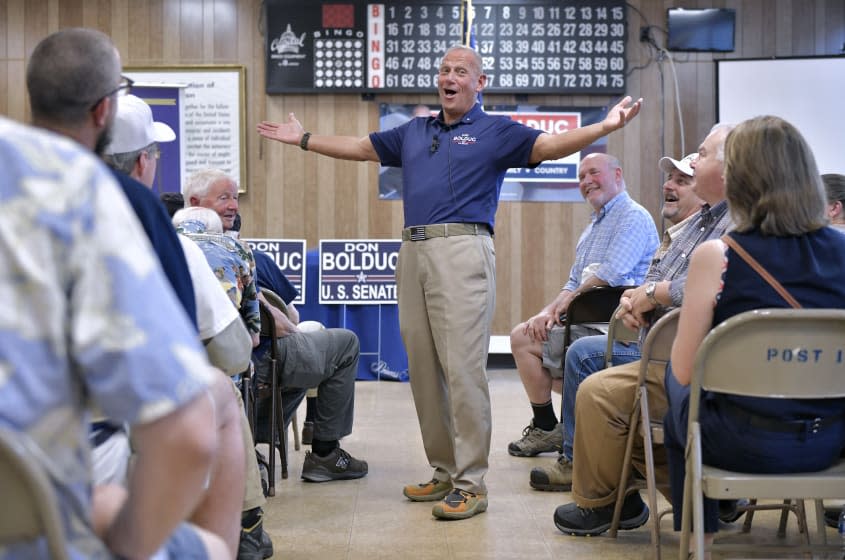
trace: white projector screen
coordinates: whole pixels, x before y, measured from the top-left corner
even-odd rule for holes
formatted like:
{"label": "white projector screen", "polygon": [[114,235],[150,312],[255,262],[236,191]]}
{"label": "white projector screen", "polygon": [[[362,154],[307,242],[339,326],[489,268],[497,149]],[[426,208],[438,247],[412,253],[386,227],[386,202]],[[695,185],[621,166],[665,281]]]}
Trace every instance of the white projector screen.
{"label": "white projector screen", "polygon": [[767,114],[779,116],[796,126],[808,141],[814,153],[820,173],[845,173],[845,111],[841,105],[845,96],[845,57],[811,57],[803,58],[739,60],[717,60],[717,121],[737,123],[752,117]]}

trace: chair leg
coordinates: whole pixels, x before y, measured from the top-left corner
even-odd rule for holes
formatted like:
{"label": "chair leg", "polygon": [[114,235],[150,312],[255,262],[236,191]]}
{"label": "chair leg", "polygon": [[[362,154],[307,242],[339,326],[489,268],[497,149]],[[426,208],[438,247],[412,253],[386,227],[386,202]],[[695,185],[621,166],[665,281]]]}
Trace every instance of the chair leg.
{"label": "chair leg", "polygon": [[819,499],[814,500],[815,504],[817,531],[822,545],[827,545],[827,532],[824,519],[824,512],[823,501]]}
{"label": "chair leg", "polygon": [[757,499],[753,498],[749,500],[748,508],[745,515],[745,519],[743,524],[742,531],[744,533],[749,533],[751,528],[755,511],[756,510],[752,507],[757,505]]}
{"label": "chair leg", "polygon": [[299,433],[297,413],[298,412],[294,411],[291,424],[293,432],[294,440],[294,447],[296,451],[300,451],[301,447],[300,432]]}
{"label": "chair leg", "polygon": [[[778,538],[785,538],[786,534],[786,527],[789,513],[791,509],[791,502],[788,498],[782,501],[784,506],[781,510],[781,514],[779,522],[777,534]],[[800,526],[800,519],[799,521],[799,528]]]}
{"label": "chair leg", "polygon": [[288,479],[288,473],[287,440],[287,435],[284,426],[283,410],[284,411],[282,391],[280,384],[276,384],[278,393],[276,397],[278,401],[276,408],[276,415],[273,419],[276,425],[276,430],[279,434],[279,451],[281,466],[281,475],[282,479]]}
{"label": "chair leg", "polygon": [[[274,373],[271,377],[271,401],[270,422],[269,457],[268,496],[275,496],[275,472],[276,456],[275,449],[276,445],[277,427],[276,419],[278,406],[277,397],[278,386],[277,385],[277,377]],[[276,372],[276,367],[275,360],[270,360],[270,372]]]}
{"label": "chair leg", "polygon": [[641,409],[640,416],[640,422],[643,428],[644,444],[644,451],[646,463],[646,473],[648,504],[651,509],[650,515],[651,519],[651,537],[655,560],[660,560],[661,556],[660,547],[660,517],[658,512],[657,493],[657,486],[655,472],[652,434],[650,417],[648,407],[647,390],[645,386],[641,386],[640,404]]}
{"label": "chair leg", "polygon": [[620,476],[617,488],[617,493],[611,525],[608,534],[609,538],[616,538],[621,518],[622,506],[627,493],[631,469],[631,464],[634,441],[638,431],[638,423],[640,418],[638,398],[635,398],[634,406],[629,419],[629,429],[626,444],[625,453],[620,471]]}

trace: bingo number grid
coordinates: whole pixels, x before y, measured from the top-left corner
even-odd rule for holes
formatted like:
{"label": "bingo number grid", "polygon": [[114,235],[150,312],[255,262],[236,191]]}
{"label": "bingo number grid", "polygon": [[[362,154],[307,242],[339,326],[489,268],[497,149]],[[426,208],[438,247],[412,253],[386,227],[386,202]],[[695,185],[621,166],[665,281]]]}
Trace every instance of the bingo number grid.
{"label": "bingo number grid", "polygon": [[[440,58],[448,47],[461,41],[460,5],[459,1],[411,0],[379,3],[363,2],[268,0],[266,4],[267,38],[267,93],[320,92],[399,92],[418,93],[434,91]],[[490,0],[474,3],[473,30],[488,80],[487,93],[545,94],[619,94],[625,92],[627,24],[625,0],[532,1],[516,2]]]}

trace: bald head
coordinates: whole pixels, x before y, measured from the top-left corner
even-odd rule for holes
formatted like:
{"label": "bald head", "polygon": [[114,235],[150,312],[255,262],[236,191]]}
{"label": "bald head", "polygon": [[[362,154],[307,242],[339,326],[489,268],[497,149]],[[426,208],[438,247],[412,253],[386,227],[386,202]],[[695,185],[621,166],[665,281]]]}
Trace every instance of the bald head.
{"label": "bald head", "polygon": [[110,38],[100,31],[84,28],[70,28],[61,30],[46,37],[34,49],[26,70],[26,80],[34,123],[40,126],[55,127],[70,127],[85,122],[92,107],[119,84],[121,68],[119,56]]}
{"label": "bald head", "polygon": [[593,153],[584,157],[579,166],[579,186],[582,196],[596,211],[600,209],[617,195],[625,189],[625,185],[620,162],[617,158],[609,154],[601,153]]}

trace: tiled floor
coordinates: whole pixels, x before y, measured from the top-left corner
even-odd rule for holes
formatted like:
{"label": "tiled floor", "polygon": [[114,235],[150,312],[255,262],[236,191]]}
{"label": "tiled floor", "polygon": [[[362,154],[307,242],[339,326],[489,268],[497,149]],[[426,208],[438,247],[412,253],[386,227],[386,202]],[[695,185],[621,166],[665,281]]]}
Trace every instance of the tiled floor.
{"label": "tiled floor", "polygon": [[[507,442],[517,438],[530,418],[530,409],[515,369],[490,370],[494,420],[493,441],[488,478],[490,510],[469,520],[446,522],[431,517],[431,504],[409,502],[400,494],[403,484],[426,481],[432,474],[424,455],[408,383],[358,382],[356,388],[356,413],[354,433],[341,443],[345,449],[369,462],[369,476],[359,480],[316,484],[306,483],[299,478],[306,446],[296,452],[290,442],[290,478],[277,481],[277,494],[265,505],[265,528],[274,540],[277,560],[327,560],[430,559],[434,560],[531,559],[633,559],[652,558],[647,527],[620,533],[620,538],[578,538],[564,535],[553,526],[552,515],[556,505],[571,501],[568,493],[534,492],[528,485],[528,474],[532,466],[555,461],[552,453],[538,458],[518,458],[507,455]],[[777,513],[761,512],[756,515],[751,537],[759,542],[774,542]],[[677,558],[677,536],[671,532],[671,519],[664,518],[662,528],[664,537],[663,558]],[[742,541],[750,538],[738,533],[738,526],[721,538]],[[796,536],[795,520],[790,518],[788,533],[790,540]]]}

